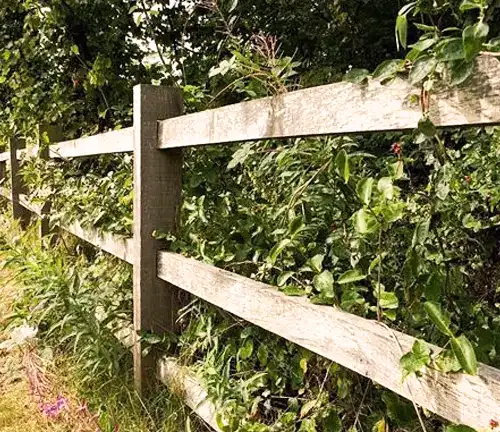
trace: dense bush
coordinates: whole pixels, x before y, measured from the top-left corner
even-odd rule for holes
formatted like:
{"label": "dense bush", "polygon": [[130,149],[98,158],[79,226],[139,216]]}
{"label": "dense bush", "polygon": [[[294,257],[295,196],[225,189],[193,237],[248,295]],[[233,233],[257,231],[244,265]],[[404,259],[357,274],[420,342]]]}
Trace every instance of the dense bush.
{"label": "dense bush", "polygon": [[[427,365],[452,373],[460,370],[475,374],[478,360],[500,367],[497,290],[500,279],[498,257],[500,133],[495,129],[480,129],[436,131],[427,113],[435,84],[460,85],[474,75],[476,58],[482,51],[500,52],[497,6],[486,1],[412,2],[398,10],[392,2],[269,2],[205,1],[194,4],[171,2],[30,1],[2,3],[0,17],[13,24],[0,30],[4,45],[0,93],[3,103],[0,118],[7,137],[13,129],[33,139],[32,127],[39,122],[61,122],[69,136],[131,124],[130,87],[139,81],[181,86],[188,112],[346,78],[362,85],[373,68],[374,77],[388,84],[399,74],[418,86],[415,98],[422,106],[422,119],[416,131],[332,138],[253,142],[231,147],[212,147],[186,151],[183,190],[182,226],[179,233],[155,233],[168,239],[173,250],[274,285],[287,294],[305,296],[312,302],[339,307],[349,312],[380,321],[423,340],[447,347],[442,355],[432,358],[424,341],[402,358],[402,374],[417,373]],[[311,431],[411,429],[421,426],[429,430],[441,429],[441,421],[429,414],[419,421],[411,404],[344,369],[201,302],[195,301],[183,311],[184,330],[177,340],[177,354],[198,370],[219,408],[220,425],[229,431]],[[122,235],[131,235],[131,157],[105,157],[80,161],[44,162],[36,159],[24,162],[24,175],[33,199],[53,199],[53,222],[76,219]],[[70,271],[64,261],[54,263],[64,276],[61,289],[77,281],[83,288],[98,285],[94,272],[109,272],[109,264],[102,256],[86,270]],[[79,315],[71,322],[71,310],[59,308],[61,322],[68,320],[67,334],[86,325]],[[98,352],[86,354],[113,372],[119,368]],[[50,295],[49,283],[42,283],[28,299]],[[26,266],[24,253],[19,253],[20,266]],[[43,264],[33,259],[32,270]]]}

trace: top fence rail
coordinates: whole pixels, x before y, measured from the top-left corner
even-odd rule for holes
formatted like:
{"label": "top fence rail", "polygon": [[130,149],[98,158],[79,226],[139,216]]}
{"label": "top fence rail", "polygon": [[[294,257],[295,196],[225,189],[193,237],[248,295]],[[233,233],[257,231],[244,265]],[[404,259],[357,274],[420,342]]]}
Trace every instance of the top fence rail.
{"label": "top fence rail", "polygon": [[[158,148],[163,149],[270,139],[406,130],[415,128],[423,115],[418,100],[420,89],[411,85],[405,80],[399,78],[386,86],[372,79],[366,84],[354,84],[343,82],[320,86],[190,114],[159,121],[158,128]],[[462,87],[439,87],[432,91],[429,116],[437,127],[471,126],[500,124],[500,62],[494,58],[482,57],[478,60],[478,71],[472,80]],[[67,158],[133,151],[133,127],[50,145],[50,158]],[[0,163],[9,160],[9,152],[0,153]],[[18,158],[24,153],[20,150]],[[36,148],[29,153],[36,153]]]}

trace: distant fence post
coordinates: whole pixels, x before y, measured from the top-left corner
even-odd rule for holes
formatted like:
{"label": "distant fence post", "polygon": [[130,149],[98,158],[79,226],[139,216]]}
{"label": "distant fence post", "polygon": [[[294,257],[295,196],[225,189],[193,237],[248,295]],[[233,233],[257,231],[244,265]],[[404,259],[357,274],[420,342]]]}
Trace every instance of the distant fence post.
{"label": "distant fence post", "polygon": [[[39,149],[39,157],[47,162],[50,157],[49,144],[62,139],[62,131],[59,126],[47,125],[39,125],[39,137],[38,141]],[[56,243],[56,236],[50,228],[49,217],[52,203],[48,199],[44,204],[41,210],[40,229],[40,235],[41,239],[49,234],[53,234],[51,244]],[[48,140],[48,143],[44,141],[45,136]]]}
{"label": "distant fence post", "polygon": [[13,215],[14,218],[19,220],[22,228],[25,229],[29,225],[30,219],[30,213],[20,202],[20,195],[26,192],[20,173],[20,168],[19,161],[17,157],[17,151],[25,147],[24,141],[16,137],[10,138],[10,161],[11,191],[11,195]]}
{"label": "distant fence post", "polygon": [[178,89],[145,85],[139,85],[134,88],[133,102],[134,148],[134,201],[133,205],[134,239],[133,295],[134,307],[134,327],[136,338],[134,348],[134,374],[136,386],[139,392],[144,392],[155,379],[158,354],[154,349],[146,356],[142,356],[143,345],[140,339],[141,332],[162,333],[166,331],[174,331],[176,317],[179,305],[179,289],[157,278],[157,253],[165,244],[153,237],[154,230],[174,231],[178,226],[181,201],[182,173],[182,149],[163,151],[157,149],[158,133],[158,121],[182,114],[183,102],[181,93]]}

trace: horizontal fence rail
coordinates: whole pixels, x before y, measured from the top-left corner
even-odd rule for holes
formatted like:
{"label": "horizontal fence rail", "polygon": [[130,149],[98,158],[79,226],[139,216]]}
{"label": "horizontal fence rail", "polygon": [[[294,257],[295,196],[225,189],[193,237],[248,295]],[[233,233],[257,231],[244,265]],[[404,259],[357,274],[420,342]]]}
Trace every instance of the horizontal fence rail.
{"label": "horizontal fence rail", "polygon": [[[420,95],[420,89],[412,86],[406,80],[398,79],[386,86],[372,79],[366,86],[343,82],[306,89],[173,118],[159,122],[159,149],[191,146],[304,136],[314,136],[415,129],[423,115],[418,102],[410,102],[410,95]],[[491,58],[480,58],[478,62],[478,72],[467,87],[432,89],[430,109],[430,118],[438,128],[465,125],[488,125],[500,123],[500,62]]]}
{"label": "horizontal fence rail", "polygon": [[[49,145],[49,157],[55,159],[61,159],[117,153],[133,152],[133,127],[122,129],[72,140],[64,141]],[[20,159],[25,156],[29,156],[33,157],[37,155],[40,147],[36,146],[26,150],[17,150],[17,158]],[[0,154],[0,162],[4,162],[9,160],[9,152],[4,152]]]}
{"label": "horizontal fence rail", "polygon": [[[307,89],[188,115],[181,115],[182,105],[175,92],[156,90],[150,86],[140,86],[136,92],[134,112],[134,127],[51,145],[47,156],[53,158],[66,158],[135,151],[134,194],[148,204],[143,207],[135,200],[134,213],[140,211],[143,221],[134,217],[134,230],[142,223],[141,238],[127,239],[86,228],[75,222],[60,228],[107,252],[145,271],[144,281],[154,280],[155,275],[167,283],[164,287],[172,301],[167,310],[151,300],[162,294],[148,282],[134,283],[142,295],[134,295],[134,317],[141,311],[141,326],[148,327],[149,315],[173,317],[179,307],[172,293],[178,287],[233,314],[344,366],[409,399],[448,420],[483,430],[490,428],[490,420],[500,420],[500,370],[481,364],[476,377],[462,373],[446,374],[428,368],[420,378],[413,376],[403,382],[399,365],[400,357],[410,350],[416,339],[378,322],[343,312],[333,307],[314,305],[305,298],[289,297],[270,286],[173,253],[160,251],[154,261],[155,251],[145,246],[164,213],[169,212],[169,224],[176,227],[179,204],[182,154],[173,148],[269,139],[415,129],[422,116],[420,104],[412,101],[421,91],[400,78],[385,86],[373,80],[362,86],[343,82]],[[479,58],[477,75],[466,86],[451,88],[440,87],[432,90],[429,115],[436,126],[444,127],[500,124],[500,63],[492,58]],[[180,371],[171,360],[163,358],[157,363],[160,379],[171,387],[176,376],[183,389],[185,402],[216,430],[215,409],[206,399],[206,393],[198,381]],[[0,181],[6,179],[5,162],[12,161],[11,182],[19,177],[17,159],[39,154],[39,147],[0,154]],[[47,207],[32,205],[18,184],[16,194],[0,188],[0,194],[46,219]],[[139,328],[136,321],[132,334],[136,350],[140,343],[135,336]],[[146,251],[138,261],[137,244]],[[166,157],[156,151],[169,149]],[[440,347],[430,346],[436,354]],[[148,299],[148,307],[141,306]]]}
{"label": "horizontal fence rail", "polygon": [[[417,404],[453,422],[480,429],[488,429],[491,419],[500,419],[500,371],[481,363],[477,377],[461,373],[447,374],[436,371],[426,370],[421,378],[410,377],[403,383],[399,361],[402,355],[410,350],[416,339],[400,332],[393,330],[381,323],[341,311],[333,307],[314,305],[305,298],[287,296],[273,287],[180,255],[162,251],[158,258],[158,277],[175,285],[210,303],[356,372],[413,401]],[[430,345],[434,352],[439,352],[440,348]]]}

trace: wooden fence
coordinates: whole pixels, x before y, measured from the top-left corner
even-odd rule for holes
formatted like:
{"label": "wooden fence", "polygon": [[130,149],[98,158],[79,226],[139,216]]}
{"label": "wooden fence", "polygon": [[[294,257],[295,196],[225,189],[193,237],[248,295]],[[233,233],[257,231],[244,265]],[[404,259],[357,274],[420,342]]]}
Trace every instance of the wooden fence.
{"label": "wooden fence", "polygon": [[[56,158],[80,157],[106,153],[134,152],[134,238],[126,239],[84,228],[76,222],[62,228],[101,249],[133,265],[134,301],[134,335],[141,330],[159,332],[166,330],[175,331],[175,317],[181,304],[179,292],[186,291],[263,328],[348,368],[405,397],[448,420],[482,430],[490,429],[491,420],[500,421],[500,371],[481,363],[476,376],[461,373],[447,374],[427,369],[420,378],[414,376],[402,381],[399,358],[411,348],[415,338],[392,329],[384,324],[346,313],[334,307],[315,305],[303,298],[289,297],[273,287],[164,250],[163,244],[152,237],[153,230],[173,231],[177,228],[181,199],[182,147],[228,143],[262,139],[414,129],[421,117],[421,107],[410,102],[410,96],[420,91],[399,78],[388,87],[372,81],[363,86],[340,82],[183,116],[181,94],[174,89],[140,85],[134,88],[134,127],[76,140],[61,142],[51,146],[45,157]],[[466,87],[437,89],[433,92],[429,117],[439,127],[500,124],[500,61],[480,58],[477,75]],[[200,384],[193,377],[184,374],[174,361],[152,354],[141,358],[141,342],[136,338],[133,345],[136,383],[140,390],[155,375],[166,383],[180,382],[187,403],[216,430],[215,409]],[[26,209],[45,219],[48,206],[32,206],[27,199],[18,175],[18,159],[27,154],[37,154],[38,149],[20,150],[16,139],[12,139],[10,152],[0,154],[0,178],[6,175],[5,163],[11,163],[11,191],[2,190],[2,194],[12,201],[15,216],[27,222]],[[437,353],[441,348],[431,347]]]}

